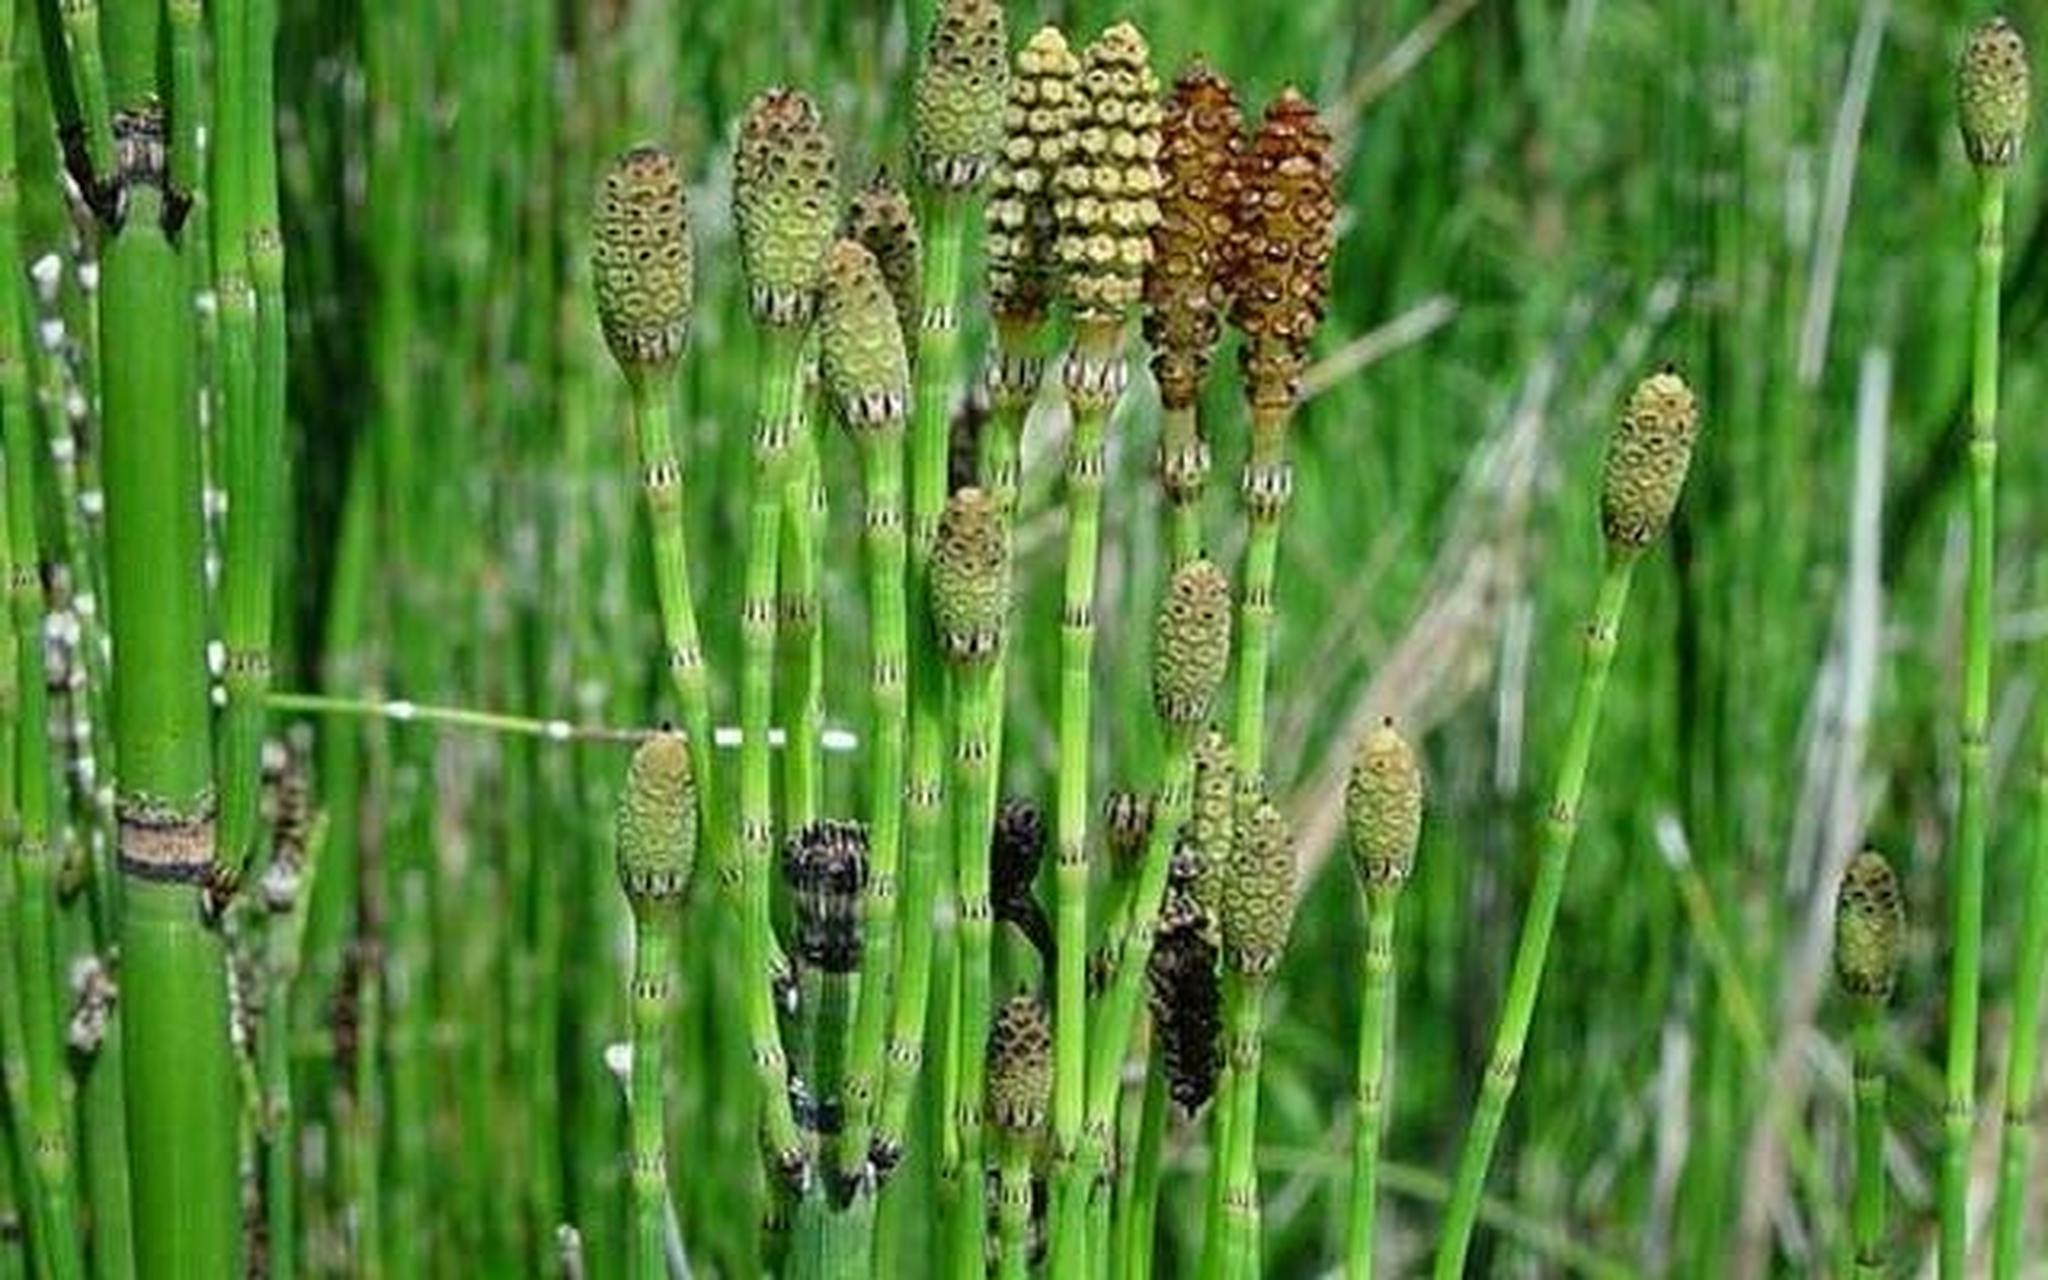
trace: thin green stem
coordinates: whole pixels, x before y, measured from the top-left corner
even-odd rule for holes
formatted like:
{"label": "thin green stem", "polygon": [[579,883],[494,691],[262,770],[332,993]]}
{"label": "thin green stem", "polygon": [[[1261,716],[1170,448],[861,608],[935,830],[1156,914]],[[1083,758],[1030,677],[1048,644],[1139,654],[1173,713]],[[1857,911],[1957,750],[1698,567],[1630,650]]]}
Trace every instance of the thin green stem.
{"label": "thin green stem", "polygon": [[997,1275],[1000,1280],[1025,1280],[1029,1273],[1031,1199],[1032,1195],[1031,1155],[1029,1144],[1019,1138],[1006,1135],[998,1140],[997,1225]]}
{"label": "thin green stem", "polygon": [[1956,1280],[1966,1274],[1968,1255],[1968,1202],[1974,1125],[1988,792],[1988,725],[1991,687],[1992,603],[1995,570],[1999,325],[2006,178],[2002,168],[1980,169],[1974,305],[1969,486],[1970,536],[1963,634],[1964,682],[1960,724],[1961,765],[1955,848],[1944,1155],[1940,1191],[1940,1276]]}
{"label": "thin green stem", "polygon": [[935,928],[934,910],[942,861],[944,782],[944,670],[927,615],[929,560],[945,492],[949,402],[957,373],[957,311],[966,207],[959,197],[933,192],[924,212],[923,308],[916,353],[914,411],[909,439],[908,594],[920,610],[908,629],[911,715],[905,805],[903,889],[895,968],[897,983],[879,1120],[873,1144],[885,1169],[900,1157],[914,1089],[921,1070]]}
{"label": "thin green stem", "polygon": [[1854,1249],[1854,1273],[1858,1280],[1874,1280],[1888,1273],[1885,1248],[1885,1177],[1883,1154],[1886,1105],[1886,1081],[1881,1067],[1882,1004],[1874,1000],[1859,1000],[1854,1049],[1855,1136]]}
{"label": "thin green stem", "polygon": [[1193,774],[1192,731],[1178,726],[1169,728],[1152,821],[1123,924],[1108,941],[1113,963],[1111,979],[1088,1026],[1086,1109],[1079,1164],[1082,1187],[1091,1195],[1110,1155],[1126,1054],[1133,1037],[1169,876],[1173,848],[1188,817]]}
{"label": "thin green stem", "polygon": [[822,653],[823,625],[819,561],[825,502],[816,435],[818,414],[812,412],[799,428],[793,442],[781,527],[777,641],[783,663],[776,690],[787,745],[781,757],[782,773],[783,830],[796,832],[817,819],[821,797],[819,730],[822,717]]}
{"label": "thin green stem", "polygon": [[636,1280],[667,1280],[666,1241],[669,1189],[665,1132],[665,1046],[669,1036],[676,970],[673,945],[681,925],[680,902],[664,900],[635,905],[634,917],[634,954],[630,1001],[632,1072],[629,1093],[630,1127],[629,1179],[633,1210],[631,1273]]}
{"label": "thin green stem", "polygon": [[801,334],[773,326],[763,331],[768,350],[763,353],[741,618],[742,652],[740,691],[740,813],[742,957],[745,1014],[759,1088],[763,1139],[772,1168],[786,1184],[800,1184],[809,1175],[805,1144],[797,1128],[788,1089],[788,1061],[781,1043],[775,1005],[777,976],[769,906],[769,879],[775,845],[768,738],[772,718],[780,528],[794,433],[799,429],[796,391]]}
{"label": "thin green stem", "polygon": [[1353,1140],[1354,1153],[1347,1238],[1346,1273],[1349,1280],[1368,1280],[1372,1274],[1377,1172],[1385,1103],[1385,1064],[1389,1051],[1394,922],[1397,891],[1369,890],[1366,895],[1366,943],[1362,989]]}
{"label": "thin green stem", "polygon": [[1086,1208],[1093,1172],[1085,1157],[1082,1131],[1090,1094],[1086,987],[1090,730],[1092,718],[1092,663],[1096,631],[1094,615],[1105,460],[1104,436],[1116,394],[1074,396],[1075,387],[1120,387],[1122,343],[1120,330],[1088,330],[1078,334],[1066,373],[1074,415],[1066,469],[1068,531],[1061,630],[1056,813],[1054,1062],[1053,1119],[1054,1184],[1050,1230],[1054,1276],[1069,1280],[1080,1277],[1086,1257]]}
{"label": "thin green stem", "polygon": [[1245,467],[1243,491],[1247,496],[1248,536],[1243,565],[1237,641],[1238,671],[1232,727],[1240,814],[1265,793],[1265,714],[1280,533],[1291,487],[1291,474],[1284,450],[1286,419],[1261,418],[1254,421],[1251,451]]}
{"label": "thin green stem", "polygon": [[1151,1280],[1168,1108],[1168,1089],[1164,1064],[1155,1051],[1146,1072],[1134,1153],[1128,1169],[1128,1195],[1118,1218],[1122,1241],[1116,1276],[1121,1280]]}
{"label": "thin green stem", "polygon": [[[274,909],[265,926],[266,989],[258,1051],[262,1093],[264,1205],[270,1275],[278,1280],[288,1280],[299,1273],[300,1255],[299,1239],[298,1132],[291,1077],[291,1034],[294,988],[302,966],[308,908],[326,846],[326,822],[316,819],[312,830],[295,834],[304,846],[294,855],[299,863],[288,870],[297,879],[282,910]],[[288,852],[280,846],[275,856],[285,858]]]}
{"label": "thin green stem", "polygon": [[[61,15],[62,30],[69,55],[69,80],[76,94],[85,151],[95,183],[106,184],[116,180],[108,75],[101,51],[100,9],[97,0],[45,0],[45,10],[54,5]],[[60,124],[65,106],[59,99]],[[52,84],[61,91],[61,84]]]}
{"label": "thin green stem", "polygon": [[956,1132],[960,1200],[955,1210],[951,1275],[979,1277],[985,1270],[987,1220],[983,1145],[986,1056],[984,1052],[990,1018],[992,915],[990,880],[990,843],[996,808],[996,749],[991,739],[994,672],[992,664],[978,662],[955,669],[953,806],[959,922],[958,975],[960,1002],[953,1028],[953,1050],[959,1076],[949,1119]]}
{"label": "thin green stem", "polygon": [[1162,411],[1160,457],[1167,509],[1166,519],[1172,570],[1202,555],[1201,503],[1208,469],[1208,450],[1198,431],[1197,406],[1169,408]]}
{"label": "thin green stem", "polygon": [[1454,1280],[1464,1274],[1465,1261],[1494,1148],[1517,1080],[1563,892],[1602,703],[1638,554],[1628,549],[1611,549],[1594,609],[1583,638],[1584,653],[1573,710],[1539,846],[1536,881],[1517,944],[1504,1003],[1472,1123],[1460,1153],[1435,1262],[1437,1280]]}
{"label": "thin green stem", "polygon": [[867,772],[870,870],[864,893],[862,958],[847,1087],[848,1112],[836,1161],[841,1178],[858,1179],[865,1170],[889,1007],[895,943],[897,877],[902,845],[903,788],[907,706],[906,685],[907,606],[904,591],[905,543],[902,506],[902,431],[893,426],[862,434],[859,442],[865,499],[863,525],[870,626],[871,705]]}
{"label": "thin green stem", "polygon": [[2035,1095],[2039,1079],[2040,1037],[2044,986],[2048,986],[2048,721],[2041,728],[2035,783],[2034,812],[2016,962],[2003,1111],[2003,1136],[1994,1219],[1993,1280],[2015,1280],[2024,1260],[2029,1181],[2036,1135]]}
{"label": "thin green stem", "polygon": [[1228,1071],[1216,1104],[1227,1112],[1223,1143],[1210,1176],[1220,1184],[1220,1216],[1212,1217],[1202,1256],[1201,1273],[1205,1280],[1239,1280],[1257,1275],[1259,1201],[1256,1162],[1256,1142],[1264,979],[1226,970],[1223,981],[1223,1031]]}

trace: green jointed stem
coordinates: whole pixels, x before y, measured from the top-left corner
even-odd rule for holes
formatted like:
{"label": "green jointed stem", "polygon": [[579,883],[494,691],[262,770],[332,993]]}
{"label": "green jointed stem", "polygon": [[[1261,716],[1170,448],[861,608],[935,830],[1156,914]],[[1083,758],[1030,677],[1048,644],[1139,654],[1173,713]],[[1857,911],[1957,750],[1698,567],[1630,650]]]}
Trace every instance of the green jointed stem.
{"label": "green jointed stem", "polygon": [[69,53],[70,80],[75,90],[85,134],[84,141],[95,180],[104,187],[115,180],[115,157],[107,64],[102,55],[100,8],[96,0],[44,0],[45,14],[52,4],[60,11],[64,37]]}
{"label": "green jointed stem", "polygon": [[1991,688],[1992,600],[1995,565],[1995,482],[1997,459],[1999,308],[2006,178],[2002,168],[1980,168],[1974,305],[1969,488],[1970,536],[1963,631],[1964,679],[1960,727],[1961,770],[1955,848],[1944,1155],[1940,1191],[1940,1274],[1949,1280],[1965,1276],[1968,1250],[1968,1200],[1975,1100],[1988,791],[1988,726]]}
{"label": "green jointed stem", "polygon": [[1174,845],[1189,814],[1193,772],[1193,728],[1175,725],[1168,731],[1162,775],[1156,794],[1154,814],[1124,927],[1110,943],[1115,965],[1109,985],[1088,1027],[1087,1084],[1085,1120],[1081,1141],[1083,1171],[1090,1184],[1103,1171],[1110,1153],[1125,1058],[1134,1031],[1167,884]]}
{"label": "green jointed stem", "polygon": [[633,1204],[632,1273],[636,1280],[667,1280],[665,1237],[669,1190],[664,1129],[664,1069],[676,967],[674,945],[681,921],[680,901],[661,901],[635,907],[633,975],[631,988],[632,1078],[629,1092],[631,1141],[629,1176]]}
{"label": "green jointed stem", "polygon": [[1887,1088],[1881,1065],[1882,1005],[1877,1001],[1859,1000],[1853,1053],[1854,1065],[1856,1175],[1853,1207],[1854,1273],[1858,1280],[1876,1280],[1889,1272],[1884,1246],[1886,1208],[1883,1151]]}
{"label": "green jointed stem", "polygon": [[[1068,374],[1074,418],[1066,471],[1068,526],[1061,633],[1056,814],[1054,1059],[1053,1116],[1054,1187],[1050,1228],[1054,1276],[1079,1277],[1086,1254],[1085,1211],[1092,1174],[1082,1157],[1082,1129],[1088,1102],[1086,981],[1088,864],[1087,859],[1088,792],[1094,617],[1106,424],[1122,378],[1120,334],[1114,329],[1090,328],[1078,335]],[[1076,388],[1112,387],[1109,394],[1074,394]]]}
{"label": "green jointed stem", "polygon": [[[933,911],[941,865],[944,753],[943,672],[930,625],[919,617],[908,628],[911,713],[905,805],[905,845],[895,973],[897,984],[879,1119],[873,1145],[885,1168],[900,1158],[913,1090],[922,1064],[934,926]],[[909,437],[909,600],[928,601],[929,562],[940,510],[944,502],[949,399],[956,379],[958,340],[956,309],[960,292],[965,203],[960,196],[934,191],[924,209],[923,309],[917,344],[912,425]]]}
{"label": "green jointed stem", "polygon": [[1252,444],[1244,479],[1249,531],[1244,560],[1239,623],[1239,661],[1232,737],[1241,810],[1264,791],[1265,713],[1280,530],[1291,489],[1290,469],[1284,453],[1286,417],[1258,410],[1254,417]]}
{"label": "green jointed stem", "polygon": [[1368,1280],[1373,1272],[1373,1249],[1379,1145],[1384,1121],[1385,1066],[1390,1032],[1389,1003],[1393,963],[1393,941],[1396,895],[1390,891],[1369,892],[1366,902],[1367,932],[1362,989],[1353,1142],[1353,1164],[1347,1237],[1346,1274],[1349,1280]]}
{"label": "green jointed stem", "polygon": [[1462,1275],[1492,1154],[1518,1075],[1562,895],[1605,688],[1613,660],[1638,550],[1611,547],[1594,610],[1583,637],[1584,654],[1572,715],[1538,851],[1537,877],[1514,955],[1506,997],[1475,1112],[1457,1164],[1435,1264],[1437,1280],[1454,1280]]}
{"label": "green jointed stem", "polygon": [[787,326],[769,325],[761,329],[764,336],[742,609],[740,812],[742,962],[746,1021],[763,1107],[763,1139],[772,1168],[787,1184],[800,1185],[808,1176],[808,1158],[795,1121],[788,1089],[788,1063],[780,1039],[774,993],[777,977],[769,905],[769,876],[775,848],[768,736],[772,715],[780,525],[794,433],[801,428],[797,412],[797,379],[802,333]]}
{"label": "green jointed stem", "polygon": [[188,405],[185,359],[190,310],[178,255],[160,229],[158,192],[148,185],[132,185],[127,223],[106,245],[102,271],[101,348],[108,377],[104,392],[110,626],[115,652],[115,755],[120,794],[124,889],[122,998],[138,1273],[148,1275],[229,1275],[239,1271],[240,1230],[223,947],[202,913],[202,886],[214,858],[214,798],[206,681],[197,440],[185,413],[166,407]]}
{"label": "green jointed stem", "polygon": [[253,850],[258,824],[260,757],[264,727],[263,693],[268,682],[269,658],[267,640],[274,533],[268,526],[281,478],[273,472],[256,416],[256,297],[248,254],[248,229],[251,219],[250,152],[262,144],[249,132],[248,83],[251,63],[245,0],[229,0],[213,8],[215,71],[209,209],[212,218],[213,288],[218,308],[218,381],[216,400],[228,508],[223,573],[222,633],[226,655],[224,679],[228,702],[221,726],[219,771],[221,782],[220,840],[222,865],[229,879],[238,879]]}
{"label": "green jointed stem", "polygon": [[1201,1273],[1206,1280],[1248,1280],[1258,1274],[1258,1190],[1256,1164],[1258,1089],[1262,1050],[1261,1029],[1265,978],[1227,970],[1223,979],[1224,1038],[1228,1071],[1218,1105],[1227,1109],[1224,1145],[1216,1156],[1222,1189],[1220,1220],[1211,1220],[1212,1231],[1220,1227],[1220,1239],[1205,1242]]}
{"label": "green jointed stem", "polygon": [[997,1241],[997,1275],[1000,1280],[1025,1280],[1029,1274],[1030,1248],[1029,1238],[1032,1190],[1031,1149],[1026,1142],[1004,1135],[998,1138],[998,1176],[996,1193]]}
{"label": "green jointed stem", "polygon": [[1155,1050],[1147,1070],[1134,1153],[1128,1173],[1129,1194],[1118,1216],[1118,1229],[1121,1235],[1120,1260],[1116,1274],[1120,1280],[1148,1280],[1152,1273],[1153,1253],[1168,1107],[1168,1092],[1165,1064]]}
{"label": "green jointed stem", "polygon": [[822,604],[819,591],[819,560],[825,502],[816,435],[822,427],[817,413],[807,413],[793,440],[781,527],[777,641],[783,664],[776,691],[785,738],[782,765],[783,829],[794,833],[818,818],[821,782],[819,741],[822,718]]}
{"label": "green jointed stem", "polygon": [[960,1010],[953,1028],[959,1075],[951,1120],[957,1132],[960,1167],[960,1199],[955,1214],[951,1275],[980,1276],[985,1263],[987,1222],[983,1146],[983,1100],[986,1058],[982,1050],[990,1015],[992,916],[990,896],[990,839],[996,808],[996,749],[991,737],[994,670],[987,662],[956,668],[953,790],[954,846],[958,893]]}
{"label": "green jointed stem", "polygon": [[1993,1273],[1995,1280],[2015,1280],[2025,1257],[2027,1194],[2036,1137],[2035,1094],[2039,1080],[2040,1030],[2044,981],[2048,981],[2048,725],[2043,725],[2035,785],[2035,811],[2014,980],[2011,1033],[2005,1082],[2003,1139],[1994,1221]]}
{"label": "green jointed stem", "polygon": [[1197,427],[1197,406],[1165,408],[1162,412],[1160,453],[1166,498],[1170,567],[1178,567],[1202,554],[1201,500],[1206,481],[1208,454]]}
{"label": "green jointed stem", "polygon": [[862,964],[847,1091],[850,1106],[837,1166],[842,1177],[856,1176],[866,1163],[889,1008],[895,937],[897,878],[902,843],[903,787],[907,705],[905,681],[907,614],[904,586],[905,546],[902,505],[902,431],[899,424],[862,435],[860,445],[866,507],[863,522],[871,632],[871,706],[867,801],[870,829],[870,872],[863,905],[864,925]]}
{"label": "green jointed stem", "polygon": [[65,981],[58,951],[55,848],[52,842],[52,769],[49,753],[48,687],[44,670],[44,608],[38,518],[36,466],[40,449],[28,391],[25,300],[21,294],[18,179],[13,109],[15,6],[12,0],[0,0],[0,426],[5,452],[4,544],[0,544],[13,632],[17,719],[14,741],[15,818],[11,851],[15,901],[6,945],[16,946],[16,985],[5,998],[20,1001],[27,1077],[29,1170],[37,1222],[51,1240],[46,1260],[58,1278],[80,1276],[83,1262],[74,1206],[74,1169],[64,1088],[68,1078],[60,1040],[60,1004]]}
{"label": "green jointed stem", "polygon": [[[206,112],[202,103],[200,61],[202,6],[200,0],[163,0],[164,32],[168,45],[167,65],[170,93],[166,104],[167,146],[166,162],[170,193],[166,199],[191,200],[201,187],[199,171],[202,160],[199,141]],[[223,128],[231,134],[242,129],[241,119],[226,121]]]}

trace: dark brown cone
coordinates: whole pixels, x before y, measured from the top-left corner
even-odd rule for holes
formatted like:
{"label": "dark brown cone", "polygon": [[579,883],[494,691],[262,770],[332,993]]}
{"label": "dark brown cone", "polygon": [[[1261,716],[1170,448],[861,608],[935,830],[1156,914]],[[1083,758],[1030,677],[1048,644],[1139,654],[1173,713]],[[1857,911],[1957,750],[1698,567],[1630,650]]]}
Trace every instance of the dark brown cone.
{"label": "dark brown cone", "polygon": [[1150,1002],[1169,1094],[1185,1116],[1197,1113],[1213,1095],[1220,1068],[1220,988],[1214,923],[1199,901],[1200,856],[1185,846],[1175,854],[1167,896],[1148,970]]}
{"label": "dark brown cone", "polygon": [[844,232],[865,246],[877,261],[887,285],[906,346],[915,342],[920,325],[921,237],[912,202],[903,190],[883,171],[850,199]]}

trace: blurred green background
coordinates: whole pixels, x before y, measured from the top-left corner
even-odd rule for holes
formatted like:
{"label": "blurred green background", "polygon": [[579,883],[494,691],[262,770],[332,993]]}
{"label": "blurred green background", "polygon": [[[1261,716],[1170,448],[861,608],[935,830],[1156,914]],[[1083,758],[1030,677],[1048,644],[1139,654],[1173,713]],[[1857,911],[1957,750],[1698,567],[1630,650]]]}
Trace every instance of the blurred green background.
{"label": "blurred green background", "polygon": [[[1940,1115],[1945,845],[1954,795],[1972,182],[1953,128],[1951,60],[1982,6],[1933,0],[1255,0],[1009,5],[1013,42],[1050,20],[1084,40],[1119,16],[1147,31],[1163,78],[1201,52],[1256,106],[1291,82],[1322,106],[1340,142],[1342,207],[1332,303],[1294,444],[1298,494],[1284,538],[1273,684],[1273,769],[1311,869],[1290,955],[1272,994],[1261,1146],[1269,1274],[1312,1275],[1339,1251],[1361,932],[1355,887],[1332,850],[1349,743],[1381,714],[1399,715],[1425,747],[1433,799],[1404,922],[1385,1245],[1398,1273],[1419,1268],[1484,1060],[1598,565],[1597,474],[1605,434],[1629,382],[1655,362],[1677,361],[1699,389],[1708,425],[1677,531],[1638,577],[1551,969],[1500,1157],[1479,1274],[1816,1274],[1847,1270],[1848,1063],[1826,941],[1836,871],[1866,837],[1901,865],[1916,925],[1889,1044],[1900,1239],[1925,1249]],[[296,504],[287,684],[628,724],[666,715],[620,388],[598,338],[583,267],[589,191],[604,159],[643,137],[678,148],[693,179],[700,299],[680,400],[696,575],[719,705],[730,715],[753,356],[729,218],[731,131],[756,89],[787,82],[816,95],[839,142],[844,181],[903,166],[909,66],[926,6],[848,0],[322,0],[286,6],[280,54]],[[303,1026],[325,1026],[364,885],[393,933],[390,1059],[401,1102],[433,1123],[394,1131],[395,1175],[382,1218],[461,1273],[470,1260],[529,1274],[558,1220],[578,1221],[597,1261],[616,1213],[616,1098],[599,1055],[621,1033],[619,911],[606,859],[615,749],[330,722],[320,763],[341,849],[363,839],[361,865],[321,878]],[[2003,1064],[2017,880],[2036,819],[2035,729],[2043,628],[2041,411],[2048,247],[2035,161],[2023,158],[2012,183],[1985,1064]],[[1145,626],[1157,582],[1156,398],[1143,376],[1112,432],[1095,793],[1131,778],[1146,751]],[[738,1054],[714,1022],[720,982],[699,908],[675,1165],[686,1238],[708,1266],[745,1272],[759,1206]],[[1021,666],[1012,678],[1008,789],[1045,796],[1051,775],[1058,573],[1057,407],[1048,399],[1027,432]],[[859,728],[863,645],[851,452],[829,439],[828,719]],[[1215,379],[1210,540],[1233,559],[1242,536],[1231,491],[1243,435],[1233,378]],[[1175,1132],[1162,1226],[1170,1261],[1199,1230],[1201,1129]],[[411,443],[428,479],[399,494],[374,482],[392,440]],[[857,757],[831,758],[835,810],[855,811]],[[338,1115],[309,1052],[308,1123]],[[2028,0],[2013,17],[2040,34],[2048,8]],[[985,348],[985,317],[969,305],[969,349]]]}

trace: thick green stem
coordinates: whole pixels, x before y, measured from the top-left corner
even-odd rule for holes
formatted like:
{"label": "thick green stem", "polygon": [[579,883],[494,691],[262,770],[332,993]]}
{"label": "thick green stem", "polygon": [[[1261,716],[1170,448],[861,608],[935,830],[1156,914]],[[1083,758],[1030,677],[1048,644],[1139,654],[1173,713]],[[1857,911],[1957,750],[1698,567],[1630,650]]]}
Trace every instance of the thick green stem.
{"label": "thick green stem", "polygon": [[944,672],[927,610],[930,554],[945,496],[949,403],[957,372],[957,317],[965,206],[958,196],[933,192],[924,213],[923,307],[916,354],[914,412],[909,440],[908,592],[918,611],[908,627],[911,713],[905,807],[903,889],[895,968],[897,982],[880,1114],[873,1144],[885,1171],[901,1156],[911,1100],[922,1065],[935,924],[933,914],[942,862],[944,781]]}
{"label": "thick green stem", "polygon": [[763,351],[742,607],[740,811],[742,963],[746,1020],[761,1097],[763,1139],[772,1168],[785,1184],[800,1185],[808,1176],[808,1157],[794,1118],[788,1086],[788,1061],[781,1043],[774,998],[777,977],[769,905],[769,880],[775,845],[769,747],[773,700],[779,537],[791,449],[799,425],[796,395],[801,333],[771,326],[763,331],[768,350]]}
{"label": "thick green stem", "polygon": [[1940,1277],[1958,1280],[1966,1274],[1968,1251],[1968,1204],[1975,1100],[1988,791],[1988,731],[1991,679],[1998,405],[1999,317],[2006,176],[2002,168],[1980,170],[1974,306],[1969,487],[1970,535],[1963,635],[1964,681],[1960,726],[1961,765],[1952,895],[1952,950],[1948,1006],[1947,1087],[1944,1155],[1940,1191]]}
{"label": "thick green stem", "polygon": [[902,432],[894,426],[861,435],[860,446],[866,507],[863,522],[870,625],[871,706],[867,779],[870,867],[863,899],[863,945],[858,997],[847,1085],[847,1114],[837,1161],[839,1176],[857,1180],[865,1171],[889,1008],[895,941],[897,879],[902,845],[903,788],[907,706],[906,685],[907,606],[904,591],[905,545],[902,504]]}
{"label": "thick green stem", "polygon": [[957,1065],[957,1091],[952,1094],[949,1120],[956,1133],[959,1197],[953,1218],[952,1275],[980,1277],[985,1269],[987,1220],[983,1144],[983,1115],[986,1066],[985,1045],[990,1017],[992,914],[990,895],[990,842],[996,807],[996,752],[991,738],[994,671],[991,664],[978,663],[957,668],[954,725],[953,807],[960,939],[956,964],[960,995],[958,1014],[954,1021],[952,1054]]}
{"label": "thick green stem", "polygon": [[[214,765],[205,666],[205,593],[201,562],[200,469],[189,377],[192,314],[180,252],[164,234],[162,193],[145,171],[126,175],[128,217],[103,250],[100,310],[110,627],[114,651],[114,728],[123,864],[122,997],[138,1272],[147,1276],[214,1276],[238,1274],[241,1241],[224,953],[220,936],[204,917],[202,897],[215,855]],[[162,20],[156,5],[126,0],[111,10],[106,32],[109,82],[116,105],[145,122],[153,117]]]}
{"label": "thick green stem", "polygon": [[1854,1273],[1858,1280],[1874,1280],[1887,1274],[1885,1247],[1885,1177],[1883,1151],[1886,1104],[1886,1083],[1881,1066],[1882,1005],[1873,999],[1858,1001],[1854,1048],[1855,1138],[1856,1163],[1853,1211]]}
{"label": "thick green stem", "polygon": [[1366,896],[1367,933],[1362,990],[1353,1140],[1353,1173],[1350,1194],[1346,1274],[1349,1280],[1368,1280],[1372,1273],[1377,1167],[1385,1104],[1384,1077],[1390,1031],[1389,1004],[1393,964],[1393,940],[1396,892],[1370,889]]}
{"label": "thick green stem", "polygon": [[1436,1280],[1454,1280],[1462,1274],[1494,1148],[1517,1080],[1561,900],[1605,688],[1616,649],[1637,553],[1626,549],[1611,550],[1594,610],[1583,637],[1584,654],[1573,710],[1538,851],[1537,877],[1515,952],[1506,995],[1475,1113],[1458,1160],[1435,1263]]}
{"label": "thick green stem", "polygon": [[665,1046],[669,1035],[676,969],[673,943],[680,928],[680,903],[661,901],[638,906],[634,914],[634,952],[630,1007],[632,1039],[632,1069],[629,1097],[631,1135],[628,1172],[633,1209],[631,1275],[637,1280],[667,1280],[666,1241],[669,1190],[665,1136]]}
{"label": "thick green stem", "polygon": [[2003,1136],[1994,1219],[1993,1280],[2015,1280],[2024,1261],[2029,1179],[2036,1136],[2035,1094],[2039,1078],[2040,1033],[2044,986],[2048,986],[2048,720],[2041,727],[2035,784],[2034,814],[2016,963],[2003,1111]]}
{"label": "thick green stem", "polygon": [[1061,635],[1056,814],[1054,1064],[1053,1105],[1054,1186],[1050,1229],[1054,1275],[1066,1280],[1081,1276],[1086,1257],[1086,1208],[1093,1172],[1084,1156],[1082,1129],[1089,1099],[1086,988],[1090,728],[1092,717],[1092,662],[1096,630],[1094,616],[1107,421],[1123,385],[1121,330],[1089,328],[1078,334],[1066,374],[1074,416],[1066,470],[1068,525]]}

